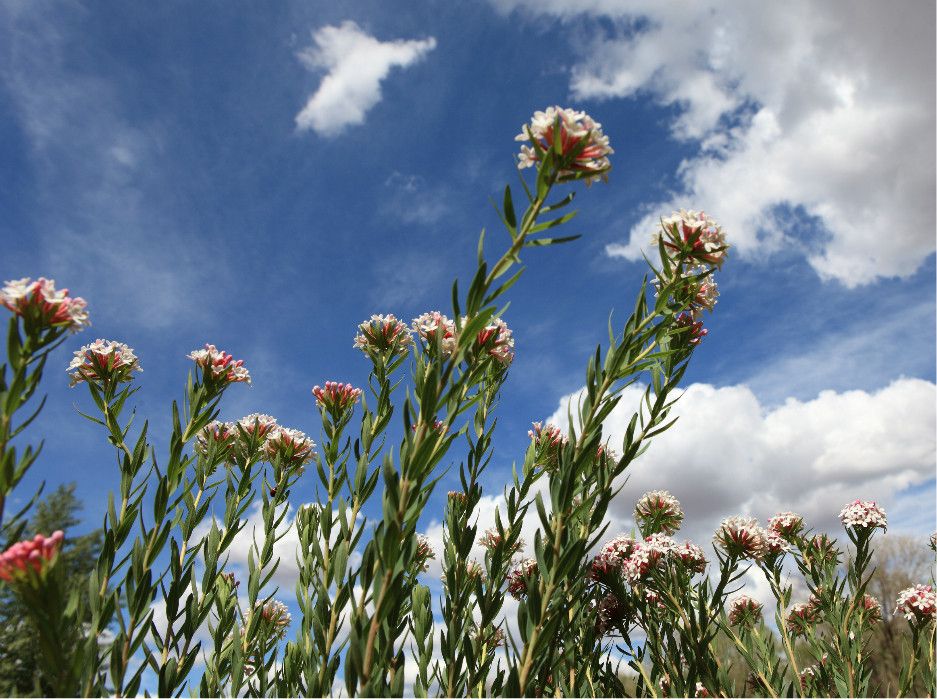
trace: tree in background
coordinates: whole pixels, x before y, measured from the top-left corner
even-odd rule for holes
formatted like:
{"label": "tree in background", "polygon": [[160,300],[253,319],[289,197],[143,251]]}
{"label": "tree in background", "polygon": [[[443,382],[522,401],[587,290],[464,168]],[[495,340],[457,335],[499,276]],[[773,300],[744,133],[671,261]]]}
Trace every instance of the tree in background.
{"label": "tree in background", "polygon": [[[928,568],[934,565],[934,556],[921,539],[906,535],[889,535],[881,538],[873,556],[873,564],[876,570],[870,581],[868,593],[882,602],[882,620],[871,640],[872,656],[875,660],[870,688],[879,696],[894,696],[898,686],[898,679],[902,664],[903,645],[910,642],[910,628],[901,614],[895,614],[894,602],[900,591],[928,578]],[[915,686],[915,696],[923,696],[926,688]]]}
{"label": "tree in background", "polygon": [[[0,696],[50,696],[51,689],[40,683],[38,671],[41,665],[41,650],[26,607],[8,585],[0,585]],[[26,535],[61,530],[67,534],[58,565],[66,566],[66,579],[71,586],[84,588],[100,552],[103,534],[100,528],[82,536],[70,536],[68,532],[81,524],[78,515],[83,506],[75,494],[76,483],[61,485],[45,499],[38,503],[33,516],[26,527]]]}

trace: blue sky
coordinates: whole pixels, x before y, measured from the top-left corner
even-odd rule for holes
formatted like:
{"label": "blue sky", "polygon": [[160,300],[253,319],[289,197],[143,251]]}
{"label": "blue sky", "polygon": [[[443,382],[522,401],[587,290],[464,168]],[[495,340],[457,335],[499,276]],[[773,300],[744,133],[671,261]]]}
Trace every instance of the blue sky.
{"label": "blue sky", "polygon": [[64,368],[73,350],[99,336],[134,346],[143,366],[137,407],[159,430],[167,427],[169,400],[181,396],[189,351],[209,341],[246,360],[255,385],[233,388],[224,402],[224,418],[264,411],[317,437],[311,386],[331,379],[363,384],[368,364],[351,346],[357,322],[378,311],[409,318],[447,305],[452,278],[470,274],[478,231],[487,226],[492,252],[503,238],[489,200],[516,178],[514,136],[533,111],[554,104],[584,109],[601,122],[615,149],[610,183],[579,192],[580,215],[567,231],[584,237],[561,249],[532,251],[506,317],[517,339],[517,355],[502,399],[497,449],[485,492],[496,497],[514,460],[522,457],[529,422],[548,417],[582,387],[586,359],[605,335],[608,313],[624,318],[644,271],[639,252],[659,216],[683,205],[704,209],[724,225],[735,249],[719,278],[721,298],[689,373],[682,422],[633,467],[633,481],[611,515],[624,528],[642,485],[670,489],[685,504],[694,535],[705,541],[720,518],[744,511],[766,519],[775,509],[795,508],[831,529],[841,505],[857,496],[885,501],[895,528],[920,535],[935,529],[934,7],[926,2],[907,3],[898,13],[881,3],[677,4],[514,0],[462,3],[423,1],[408,3],[107,3],[0,3],[0,278],[47,275],[88,300],[94,326],[56,352],[44,381],[51,402],[31,432],[46,439],[45,452],[20,490],[76,479],[89,521],[99,521],[117,470],[101,435],[73,409],[90,403],[80,389],[68,390]]}

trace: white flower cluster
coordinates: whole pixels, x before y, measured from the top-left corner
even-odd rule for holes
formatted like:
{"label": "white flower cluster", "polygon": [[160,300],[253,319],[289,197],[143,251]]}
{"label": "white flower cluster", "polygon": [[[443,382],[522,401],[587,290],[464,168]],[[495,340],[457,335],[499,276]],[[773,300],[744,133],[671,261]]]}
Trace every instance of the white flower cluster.
{"label": "white flower cluster", "polygon": [[536,166],[541,158],[539,152],[558,148],[561,156],[569,156],[579,148],[568,168],[558,171],[561,179],[587,173],[587,183],[600,180],[610,168],[609,155],[614,153],[607,136],[602,132],[601,125],[584,112],[552,105],[545,110],[535,112],[529,124],[524,125],[520,134],[516,136],[515,141],[530,143],[521,147],[518,164],[519,169]]}
{"label": "white flower cluster", "polygon": [[438,342],[440,347],[443,358],[448,358],[456,349],[455,323],[443,314],[437,311],[432,311],[420,315],[412,321],[412,326],[415,332],[432,347]]}
{"label": "white flower cluster", "polygon": [[673,259],[679,259],[684,250],[689,249],[689,254],[692,258],[715,267],[721,267],[725,259],[728,245],[723,229],[714,219],[703,212],[682,209],[678,212],[674,212],[661,220],[661,231],[653,233],[651,243],[656,246],[663,240],[666,254]]}
{"label": "white flower cluster", "polygon": [[887,530],[887,520],[885,511],[873,501],[866,501],[856,500],[843,508],[839,515],[841,521],[845,528],[872,529],[878,527]]}
{"label": "white flower cluster", "polygon": [[234,360],[232,355],[222,350],[217,349],[213,344],[206,344],[203,349],[195,350],[189,353],[187,357],[204,370],[207,378],[228,383],[244,382],[250,384],[251,378],[248,369],[243,366],[243,360]]}
{"label": "white flower cluster", "polygon": [[367,354],[371,352],[380,352],[390,350],[395,354],[405,354],[413,343],[413,339],[409,327],[402,321],[396,318],[393,314],[381,315],[374,314],[369,320],[361,322],[358,327],[359,331],[354,340],[354,346]]}

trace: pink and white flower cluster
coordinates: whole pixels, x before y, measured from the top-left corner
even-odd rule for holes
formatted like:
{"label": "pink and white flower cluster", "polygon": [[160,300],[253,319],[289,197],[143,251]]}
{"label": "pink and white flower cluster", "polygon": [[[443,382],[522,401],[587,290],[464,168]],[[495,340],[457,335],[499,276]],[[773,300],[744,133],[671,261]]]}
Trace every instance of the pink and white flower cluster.
{"label": "pink and white flower cluster", "polygon": [[419,337],[431,348],[438,346],[443,358],[449,358],[455,350],[457,342],[455,325],[453,321],[443,314],[437,311],[432,311],[420,315],[412,321],[412,327]]}
{"label": "pink and white flower cluster", "polygon": [[109,340],[98,339],[76,351],[66,371],[70,373],[71,380],[70,387],[82,382],[105,384],[130,381],[134,371],[141,373],[142,369],[132,348],[123,343]]}
{"label": "pink and white flower cluster", "polygon": [[911,624],[922,624],[937,620],[937,593],[931,585],[918,584],[899,592],[896,603],[895,614],[902,614]]}
{"label": "pink and white flower cluster", "polygon": [[528,581],[536,574],[538,568],[536,560],[532,559],[525,559],[518,564],[516,568],[507,575],[507,591],[516,599],[521,599],[527,592]]}
{"label": "pink and white flower cluster", "polygon": [[715,535],[714,540],[727,554],[741,558],[758,559],[764,555],[766,546],[766,534],[754,517],[734,516],[724,520]]}
{"label": "pink and white flower cluster", "polygon": [[316,399],[317,404],[323,409],[335,416],[341,416],[353,408],[362,395],[361,389],[339,382],[327,381],[324,387],[314,386],[312,392]]}
{"label": "pink and white flower cluster", "polygon": [[721,226],[713,219],[702,211],[680,210],[661,220],[661,232],[655,233],[652,240],[653,244],[663,243],[666,254],[675,261],[692,260],[714,267],[722,267],[729,246]]}
{"label": "pink and white flower cluster", "polygon": [[856,500],[843,508],[839,515],[841,521],[845,527],[868,531],[878,527],[887,530],[887,520],[885,511],[873,501],[866,501]]}
{"label": "pink and white flower cluster", "polygon": [[273,416],[256,413],[241,418],[237,423],[213,421],[200,430],[195,439],[195,451],[204,456],[214,455],[221,460],[229,461],[235,458],[248,459],[259,456],[272,463],[278,460],[284,467],[302,474],[306,464],[315,457],[315,442],[301,431],[280,426]]}
{"label": "pink and white flower cluster", "polygon": [[59,529],[48,537],[38,534],[33,538],[15,543],[0,555],[0,579],[10,584],[21,583],[29,583],[42,579],[51,566],[55,563],[59,554],[65,534]]}
{"label": "pink and white flower cluster", "polygon": [[532,441],[536,459],[536,464],[546,469],[551,469],[557,466],[561,449],[568,444],[568,437],[556,426],[550,423],[544,425],[540,422],[533,422],[531,430],[528,431],[528,435]]}
{"label": "pink and white flower cluster", "polygon": [[655,569],[664,564],[668,558],[675,553],[677,546],[672,538],[659,532],[646,537],[644,541],[636,543],[631,555],[623,563],[622,572],[627,580],[632,584],[638,583],[647,576]]}
{"label": "pink and white flower cluster", "polygon": [[795,636],[802,635],[806,635],[809,629],[813,627],[819,620],[819,609],[813,599],[812,601],[798,603],[792,606],[788,613],[786,624],[788,631]]}
{"label": "pink and white flower cluster", "polygon": [[775,532],[789,542],[798,535],[804,528],[804,521],[802,516],[794,512],[786,511],[777,514],[770,518],[768,524],[769,531]]}
{"label": "pink and white flower cluster", "polygon": [[490,551],[494,551],[500,549],[504,549],[508,557],[515,555],[524,548],[525,544],[524,540],[519,537],[509,549],[505,548],[505,540],[494,527],[485,531],[478,541],[479,544]]}
{"label": "pink and white flower cluster", "polygon": [[262,627],[269,637],[279,640],[286,636],[287,629],[291,622],[291,617],[287,605],[278,600],[270,600],[261,607],[260,613],[262,620]]}
{"label": "pink and white flower cluster", "polygon": [[662,532],[666,534],[672,534],[678,530],[684,517],[679,501],[666,490],[655,490],[644,494],[637,502],[634,513],[635,520],[642,528],[649,527],[652,532]]}
{"label": "pink and white flower cluster", "polygon": [[354,340],[354,346],[367,354],[380,354],[388,352],[392,355],[405,355],[414,342],[408,325],[391,314],[386,315],[372,315],[371,318],[359,324],[359,331]]}
{"label": "pink and white flower cluster", "polygon": [[734,626],[751,627],[755,625],[760,621],[763,607],[763,605],[752,597],[745,595],[740,595],[732,600],[728,617],[729,623]]}
{"label": "pink and white flower cluster", "polygon": [[[515,343],[512,332],[504,321],[499,318],[493,318],[476,336],[474,348],[476,352],[485,352],[502,365],[508,365],[513,361]],[[468,319],[465,316],[462,320],[463,326]]]}
{"label": "pink and white flower cluster", "polygon": [[600,574],[606,574],[610,572],[622,570],[625,562],[631,555],[638,543],[632,536],[621,535],[604,544],[592,562],[592,576],[595,577]]}
{"label": "pink and white flower cluster", "polygon": [[536,166],[550,149],[559,154],[559,160],[563,166],[558,173],[560,180],[585,176],[588,185],[600,179],[607,179],[606,173],[611,167],[608,156],[614,153],[607,136],[602,132],[601,125],[584,112],[552,105],[545,110],[535,112],[530,123],[524,125],[514,140],[530,144],[521,147],[518,165],[519,169]]}
{"label": "pink and white flower cluster", "polygon": [[79,297],[68,297],[68,289],[56,290],[54,281],[40,277],[36,282],[27,277],[17,280],[6,281],[0,292],[0,303],[15,314],[38,324],[42,327],[57,328],[64,328],[72,332],[77,332],[90,325],[85,300]]}
{"label": "pink and white flower cluster", "polygon": [[226,384],[242,382],[250,384],[251,378],[248,369],[243,366],[243,360],[234,360],[232,355],[222,350],[217,349],[214,344],[206,344],[203,349],[191,351],[186,357],[194,361],[196,365],[202,368],[205,383]]}
{"label": "pink and white flower cluster", "polygon": [[417,539],[416,559],[418,567],[421,571],[425,572],[429,569],[429,565],[428,561],[436,558],[435,552],[432,548],[430,540],[426,535],[418,534]]}

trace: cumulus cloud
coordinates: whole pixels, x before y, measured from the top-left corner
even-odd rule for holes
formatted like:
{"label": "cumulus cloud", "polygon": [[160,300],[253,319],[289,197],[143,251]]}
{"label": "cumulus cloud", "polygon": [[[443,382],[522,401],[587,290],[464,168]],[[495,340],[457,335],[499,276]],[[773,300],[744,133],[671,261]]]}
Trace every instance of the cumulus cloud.
{"label": "cumulus cloud", "polygon": [[421,40],[401,40],[382,42],[366,33],[354,21],[347,21],[338,26],[324,26],[313,33],[314,45],[300,52],[299,58],[310,70],[327,72],[319,87],[295,118],[298,130],[315,130],[319,135],[327,137],[335,136],[350,126],[364,123],[367,112],[381,100],[381,83],[393,67],[405,68],[419,61],[437,45],[433,37]]}
{"label": "cumulus cloud", "polygon": [[[935,478],[935,384],[917,379],[899,379],[879,391],[824,391],[811,401],[789,399],[782,405],[767,410],[747,385],[720,387],[700,383],[689,386],[674,408],[680,419],[672,429],[655,439],[649,450],[630,467],[627,485],[611,506],[611,515],[618,528],[630,529],[633,504],[643,492],[654,489],[669,489],[681,502],[686,513],[685,534],[704,544],[723,518],[740,512],[765,520],[779,510],[800,511],[815,528],[835,532],[841,529],[836,516],[843,505],[857,498],[877,500],[887,508],[897,505],[901,491]],[[604,425],[613,446],[621,440],[631,415],[639,404],[642,388],[630,387]],[[567,407],[579,399],[581,391],[564,397],[550,421],[565,425]],[[929,506],[931,528],[935,517],[932,491]]]}
{"label": "cumulus cloud", "polygon": [[[807,0],[771,5],[736,2],[661,3],[652,1],[492,0],[502,10],[516,9],[585,22],[590,37],[571,73],[571,92],[575,99],[611,99],[646,94],[678,111],[671,124],[674,138],[698,142],[699,153],[680,164],[680,190],[647,208],[646,216],[632,227],[629,240],[608,246],[608,255],[637,260],[662,211],[682,207],[705,208],[726,226],[740,255],[764,255],[783,246],[799,245],[819,275],[854,287],[880,277],[909,275],[934,251],[935,129],[934,5],[927,2],[896,10],[877,1],[821,3]],[[822,238],[806,246],[794,240],[784,210],[799,209],[822,223]],[[610,38],[588,23],[599,16],[616,26]]]}

